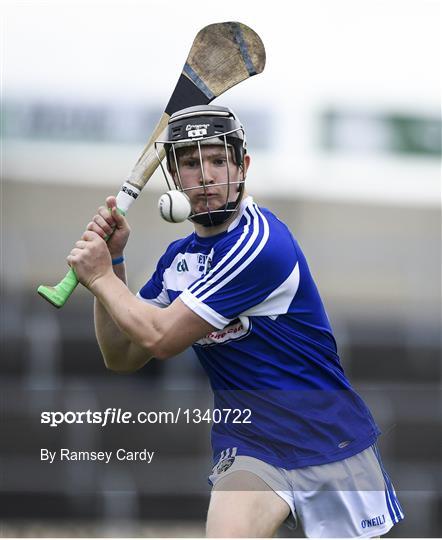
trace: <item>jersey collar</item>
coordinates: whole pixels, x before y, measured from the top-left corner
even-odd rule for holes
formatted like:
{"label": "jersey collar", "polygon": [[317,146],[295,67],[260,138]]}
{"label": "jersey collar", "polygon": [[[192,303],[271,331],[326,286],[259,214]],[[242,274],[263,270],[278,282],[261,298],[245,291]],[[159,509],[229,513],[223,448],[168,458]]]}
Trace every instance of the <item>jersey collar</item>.
{"label": "jersey collar", "polygon": [[245,209],[253,204],[253,198],[252,196],[248,196],[242,200],[239,208],[237,216],[228,227],[227,232],[231,231],[237,227],[240,221],[243,216]]}

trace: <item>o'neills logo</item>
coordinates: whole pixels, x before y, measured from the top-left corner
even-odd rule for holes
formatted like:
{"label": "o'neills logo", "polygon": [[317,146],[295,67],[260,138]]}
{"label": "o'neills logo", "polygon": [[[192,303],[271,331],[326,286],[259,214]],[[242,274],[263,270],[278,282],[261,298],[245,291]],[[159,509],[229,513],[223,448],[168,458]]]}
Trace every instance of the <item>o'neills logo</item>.
{"label": "o'neills logo", "polygon": [[361,521],[361,525],[363,529],[380,525],[382,525],[386,522],[384,513],[382,515],[374,517],[375,518],[365,519]]}
{"label": "o'neills logo", "polygon": [[208,334],[196,342],[197,344],[205,346],[210,345],[218,344],[233,340],[238,339],[244,336],[248,333],[250,328],[249,319],[246,317],[242,317],[241,320],[237,319],[230,324],[221,330],[214,331]]}

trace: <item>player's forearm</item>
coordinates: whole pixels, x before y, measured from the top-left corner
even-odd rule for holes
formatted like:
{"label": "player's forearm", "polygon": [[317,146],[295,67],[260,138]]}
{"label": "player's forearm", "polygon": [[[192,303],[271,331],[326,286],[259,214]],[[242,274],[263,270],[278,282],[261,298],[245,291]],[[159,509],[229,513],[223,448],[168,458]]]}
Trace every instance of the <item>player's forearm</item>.
{"label": "player's forearm", "polygon": [[[148,355],[130,340],[128,336],[121,330],[106,310],[103,304],[95,297],[94,308],[94,313],[95,331],[97,339],[106,367],[114,371],[123,372],[133,372],[140,368],[150,359]],[[125,264],[114,265],[114,273],[125,285],[127,282]]]}
{"label": "player's forearm", "polygon": [[156,317],[160,309],[141,302],[130,292],[125,283],[114,274],[109,274],[95,281],[90,288],[96,299],[95,310],[97,337],[101,349],[107,357],[112,356],[117,357],[134,347],[140,351],[141,349],[147,359],[155,356],[156,346],[161,337],[156,321]]}
{"label": "player's forearm", "polygon": [[115,264],[113,267],[114,274],[125,284],[127,285],[127,281],[126,266],[124,262],[124,255],[122,254],[117,258],[122,257],[123,257],[123,262],[119,264]]}
{"label": "player's forearm", "polygon": [[[126,355],[130,341],[126,335],[120,330],[99,300],[95,297],[94,308],[94,315],[95,331],[98,343],[103,354],[106,364],[108,364],[108,358],[114,356],[118,357]],[[127,283],[125,263],[114,265],[113,270],[116,276],[125,284]]]}
{"label": "player's forearm", "polygon": [[150,358],[142,351],[136,351],[137,348],[115,323],[109,315],[99,300],[95,299],[94,309],[95,329],[96,336],[106,367],[112,371],[123,372],[133,372],[142,367]]}

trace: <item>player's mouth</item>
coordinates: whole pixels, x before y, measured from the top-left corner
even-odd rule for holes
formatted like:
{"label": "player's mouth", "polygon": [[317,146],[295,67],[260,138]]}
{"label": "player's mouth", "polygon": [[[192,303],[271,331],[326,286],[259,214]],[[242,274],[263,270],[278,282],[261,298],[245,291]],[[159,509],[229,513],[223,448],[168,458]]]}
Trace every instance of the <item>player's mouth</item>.
{"label": "player's mouth", "polygon": [[208,199],[213,198],[217,196],[218,196],[218,194],[214,192],[205,192],[207,193],[202,193],[197,195],[197,199],[203,199],[207,198]]}
{"label": "player's mouth", "polygon": [[197,213],[201,212],[205,212],[208,210],[214,210],[218,208],[222,202],[220,199],[220,194],[212,192],[208,192],[207,194],[202,193],[195,196],[193,200],[193,208]]}
{"label": "player's mouth", "polygon": [[201,203],[205,203],[211,201],[211,202],[215,199],[220,197],[220,193],[212,188],[211,190],[207,189],[206,191],[200,190],[202,191],[199,190],[192,194],[191,198],[194,202]]}

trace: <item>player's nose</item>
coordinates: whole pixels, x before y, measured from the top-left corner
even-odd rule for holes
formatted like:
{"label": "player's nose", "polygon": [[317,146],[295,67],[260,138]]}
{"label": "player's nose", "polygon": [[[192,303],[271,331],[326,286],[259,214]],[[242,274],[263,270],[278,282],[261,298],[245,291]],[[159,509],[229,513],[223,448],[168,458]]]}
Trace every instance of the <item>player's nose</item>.
{"label": "player's nose", "polygon": [[199,171],[200,173],[198,176],[198,181],[199,185],[203,185],[205,183],[206,185],[214,183],[216,179],[215,174],[214,176],[213,171],[208,164],[204,163],[203,168],[203,169]]}
{"label": "player's nose", "polygon": [[219,168],[218,168],[214,166],[209,162],[205,163],[204,164],[204,171],[201,171],[205,174],[201,174],[201,178],[200,180],[201,184],[204,180],[206,184],[211,184],[215,183],[221,179],[223,175],[220,172]]}
{"label": "player's nose", "polygon": [[204,178],[202,177],[200,178],[199,185],[202,186],[205,184],[206,185],[211,185],[215,184],[216,180],[214,178],[205,176]]}

